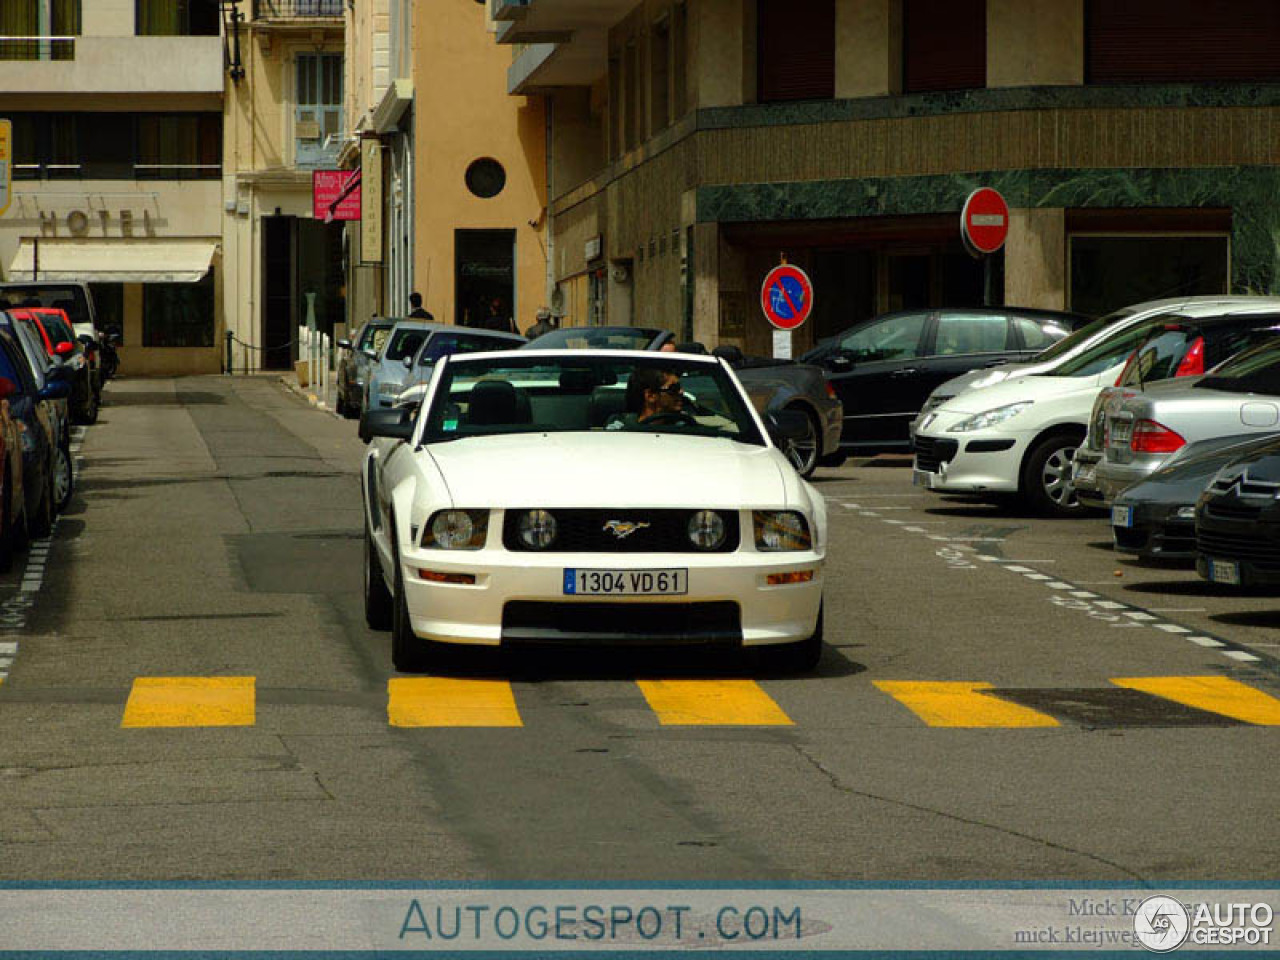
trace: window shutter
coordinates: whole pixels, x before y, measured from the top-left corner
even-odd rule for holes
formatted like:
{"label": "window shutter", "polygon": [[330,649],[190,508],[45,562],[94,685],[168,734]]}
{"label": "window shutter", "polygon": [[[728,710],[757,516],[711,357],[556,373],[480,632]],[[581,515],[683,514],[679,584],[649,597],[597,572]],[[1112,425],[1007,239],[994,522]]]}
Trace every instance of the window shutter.
{"label": "window shutter", "polygon": [[835,91],[835,0],[758,0],[758,101],[769,102],[833,98]]}
{"label": "window shutter", "polygon": [[986,86],[986,0],[906,0],[904,7],[904,86],[906,93],[979,88]]}

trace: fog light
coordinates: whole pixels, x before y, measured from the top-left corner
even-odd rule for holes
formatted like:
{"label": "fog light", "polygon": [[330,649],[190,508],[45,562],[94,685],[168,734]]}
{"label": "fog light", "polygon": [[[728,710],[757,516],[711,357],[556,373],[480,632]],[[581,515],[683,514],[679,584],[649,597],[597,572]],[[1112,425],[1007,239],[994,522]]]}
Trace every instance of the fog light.
{"label": "fog light", "polygon": [[469,585],[474,585],[476,581],[475,574],[447,573],[422,569],[418,569],[420,579],[432,582],[439,583]]}
{"label": "fog light", "polygon": [[812,581],[814,576],[814,570],[795,571],[782,573],[769,574],[766,579],[768,585],[782,585],[789,584],[804,583]]}
{"label": "fog light", "polygon": [[1177,519],[1190,520],[1195,520],[1196,505],[1186,505],[1181,507],[1177,510],[1175,515]]}
{"label": "fog light", "polygon": [[688,536],[695,548],[708,551],[717,549],[724,543],[726,534],[726,527],[723,519],[717,512],[709,510],[701,510],[694,514],[688,524],[687,530]]}
{"label": "fog light", "polygon": [[557,523],[553,514],[546,510],[537,509],[526,512],[520,516],[518,523],[518,535],[521,542],[531,549],[545,549],[553,543],[557,534]]}

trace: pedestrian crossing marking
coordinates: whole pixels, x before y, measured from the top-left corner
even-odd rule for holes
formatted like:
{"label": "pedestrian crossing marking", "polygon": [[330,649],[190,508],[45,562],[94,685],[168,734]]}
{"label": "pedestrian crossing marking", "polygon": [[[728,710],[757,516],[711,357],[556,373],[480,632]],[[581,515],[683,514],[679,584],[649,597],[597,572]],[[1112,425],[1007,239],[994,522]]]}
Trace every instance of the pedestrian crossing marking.
{"label": "pedestrian crossing marking", "polygon": [[124,713],[122,724],[124,728],[163,727],[250,726],[255,723],[255,677],[140,677],[135,679]]}
{"label": "pedestrian crossing marking", "polygon": [[1110,681],[1118,686],[1154,695],[1194,708],[1226,716],[1250,724],[1270,726],[1280,725],[1280,700],[1233,679],[1219,676],[1192,676],[1187,677],[1114,678]]}
{"label": "pedestrian crossing marking", "polygon": [[980,691],[993,689],[993,684],[966,682],[919,682],[875,681],[874,686],[896,699],[932,727],[980,728],[997,727],[1015,728],[1054,727],[1061,725],[1054,717],[1020,705],[1010,703],[985,694]]}
{"label": "pedestrian crossing marking", "polygon": [[388,718],[390,725],[398,727],[522,727],[523,723],[509,682],[500,680],[460,679],[437,677],[393,678],[388,681]]}
{"label": "pedestrian crossing marking", "polygon": [[737,679],[697,679],[693,680],[637,680],[637,684],[662,726],[734,725],[753,726],[792,725],[792,721],[770,696],[754,681]]}

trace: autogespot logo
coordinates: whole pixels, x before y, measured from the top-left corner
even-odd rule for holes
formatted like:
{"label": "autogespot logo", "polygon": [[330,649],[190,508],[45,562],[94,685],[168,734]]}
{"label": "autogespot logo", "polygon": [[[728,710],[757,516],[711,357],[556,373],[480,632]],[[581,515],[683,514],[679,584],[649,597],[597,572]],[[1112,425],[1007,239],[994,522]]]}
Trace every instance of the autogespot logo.
{"label": "autogespot logo", "polygon": [[1139,942],[1150,951],[1163,953],[1171,951],[1182,945],[1187,937],[1190,926],[1190,916],[1182,903],[1169,896],[1160,895],[1147,898],[1138,907],[1134,916],[1134,930]]}

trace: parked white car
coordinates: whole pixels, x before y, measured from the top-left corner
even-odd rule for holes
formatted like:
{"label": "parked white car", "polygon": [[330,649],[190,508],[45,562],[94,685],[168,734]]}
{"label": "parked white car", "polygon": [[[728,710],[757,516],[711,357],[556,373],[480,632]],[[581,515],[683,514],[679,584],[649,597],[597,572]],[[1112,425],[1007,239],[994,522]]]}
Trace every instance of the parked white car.
{"label": "parked white car", "polygon": [[775,440],[803,428],[787,410],[761,418],[728,365],[717,358],[683,354],[566,350],[451,355],[437,363],[423,402],[365,414],[372,442],[362,476],[366,516],[365,605],[369,625],[392,630],[393,664],[402,671],[424,670],[443,646],[587,643],[721,644],[763,650],[785,669],[812,669],[821,654],[823,574],[827,537],[824,499],[797,474]]}

